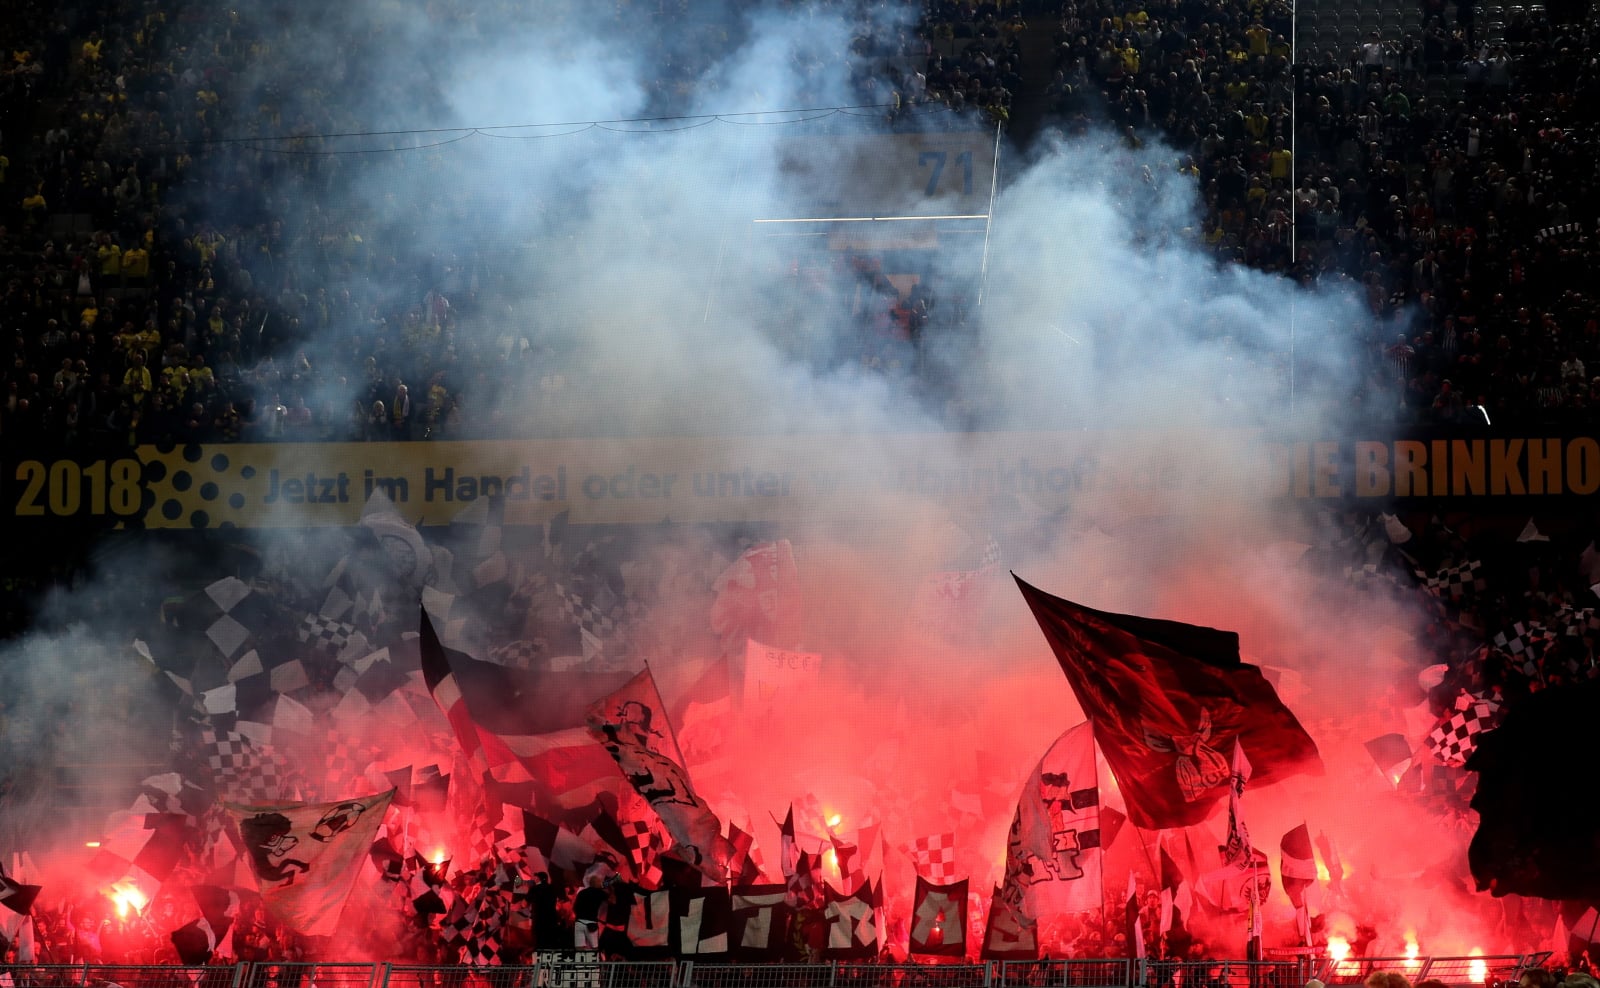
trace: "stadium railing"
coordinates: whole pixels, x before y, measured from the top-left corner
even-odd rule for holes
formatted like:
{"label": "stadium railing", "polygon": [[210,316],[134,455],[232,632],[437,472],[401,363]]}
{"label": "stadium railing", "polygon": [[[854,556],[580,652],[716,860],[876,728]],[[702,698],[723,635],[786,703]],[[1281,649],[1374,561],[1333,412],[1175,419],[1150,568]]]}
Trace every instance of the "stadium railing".
{"label": "stadium railing", "polygon": [[[1073,959],[937,964],[709,962],[704,960],[602,961],[593,953],[541,953],[532,964],[521,966],[426,965],[381,963],[259,962],[223,966],[79,964],[0,965],[0,988],[1303,988],[1309,968],[1294,960],[1177,961],[1113,959]],[[1414,982],[1431,978],[1455,988],[1488,988],[1516,983],[1524,970],[1547,963],[1549,952],[1527,954],[1447,957],[1384,957],[1318,961],[1310,972],[1331,986],[1357,985],[1374,971],[1398,971]]]}

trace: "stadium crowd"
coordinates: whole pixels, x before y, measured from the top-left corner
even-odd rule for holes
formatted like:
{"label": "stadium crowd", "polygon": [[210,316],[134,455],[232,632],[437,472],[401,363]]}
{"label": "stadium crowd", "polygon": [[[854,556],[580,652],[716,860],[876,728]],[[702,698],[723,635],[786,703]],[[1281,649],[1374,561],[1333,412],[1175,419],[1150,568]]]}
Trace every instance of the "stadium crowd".
{"label": "stadium crowd", "polygon": [[[1351,52],[1294,50],[1290,9],[1282,0],[1069,0],[1025,12],[1014,4],[933,2],[916,28],[863,28],[852,46],[856,92],[891,118],[938,101],[1011,124],[1023,79],[1022,40],[1053,21],[1054,79],[1041,95],[1043,123],[1074,132],[1109,124],[1132,143],[1166,142],[1203,191],[1203,213],[1189,233],[1227,260],[1322,283],[1348,281],[1366,297],[1371,322],[1341,329],[1361,339],[1368,381],[1356,398],[1371,414],[1406,421],[1458,422],[1476,418],[1586,421],[1600,383],[1600,317],[1582,276],[1594,259],[1588,233],[1599,205],[1591,132],[1600,103],[1593,22],[1555,23],[1539,8],[1517,12],[1491,45],[1442,9],[1431,13],[1423,38],[1370,42]],[[6,367],[0,441],[10,446],[238,439],[408,439],[513,434],[523,427],[492,412],[507,387],[530,380],[551,396],[567,384],[560,361],[533,332],[510,340],[458,329],[484,320],[491,292],[474,287],[485,259],[458,242],[405,278],[381,277],[397,252],[373,216],[342,210],[283,211],[264,189],[297,168],[300,193],[336,186],[326,160],[280,154],[281,146],[223,143],[224,136],[359,130],[332,79],[294,96],[245,90],[251,58],[293,56],[268,17],[245,19],[225,8],[124,1],[91,7],[25,0],[0,77],[0,251]],[[670,112],[729,38],[696,21],[699,62],[662,49],[653,107]],[[888,302],[859,314],[866,340],[884,312],[895,312],[894,335],[914,341],[936,293],[905,294],[875,278]],[[313,363],[303,344],[331,332],[350,345]],[[846,277],[874,271],[871,257],[845,261]]]}

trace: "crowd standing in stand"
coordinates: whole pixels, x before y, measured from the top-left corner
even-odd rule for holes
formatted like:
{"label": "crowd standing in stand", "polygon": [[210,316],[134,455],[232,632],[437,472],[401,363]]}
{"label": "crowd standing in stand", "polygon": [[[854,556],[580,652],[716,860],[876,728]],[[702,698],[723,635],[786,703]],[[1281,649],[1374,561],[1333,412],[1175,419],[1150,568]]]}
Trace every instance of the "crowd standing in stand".
{"label": "crowd standing in stand", "polygon": [[[931,2],[920,25],[861,30],[852,46],[856,94],[886,108],[884,127],[939,102],[1010,126],[1024,82],[1023,40],[1051,31],[1054,77],[1035,98],[1038,121],[1071,133],[1106,124],[1133,146],[1159,141],[1174,149],[1173,170],[1199,183],[1204,209],[1190,235],[1226,260],[1286,274],[1308,284],[1345,282],[1365,297],[1371,321],[1332,329],[1360,339],[1365,383],[1353,398],[1378,420],[1464,422],[1486,413],[1494,420],[1587,421],[1600,381],[1600,319],[1586,283],[1599,207],[1592,140],[1600,99],[1593,24],[1517,9],[1492,45],[1444,8],[1431,13],[1423,38],[1369,42],[1349,52],[1293,48],[1290,8],[1281,0],[1072,0],[1056,5]],[[395,261],[371,217],[340,210],[281,211],[250,187],[301,166],[310,191],[336,166],[208,140],[230,134],[360,128],[333,97],[263,97],[259,119],[246,119],[241,92],[251,59],[285,55],[285,39],[227,9],[122,0],[95,11],[25,1],[0,79],[7,97],[0,125],[0,337],[5,344],[0,444],[68,449],[149,441],[422,439],[516,434],[527,427],[495,411],[506,388],[532,381],[555,402],[572,381],[534,328],[490,341],[458,327],[487,318],[489,257],[469,243],[454,244],[399,287],[373,276]],[[663,46],[652,109],[679,109],[708,64],[733,42],[715,23],[688,22],[698,61]],[[858,312],[867,341],[883,312],[904,313],[893,331],[906,338],[939,289],[924,283],[920,300],[877,281],[887,302]],[[304,344],[330,332],[349,342],[335,358]],[[874,269],[875,258],[844,258],[844,276]],[[883,359],[864,345],[863,360],[884,368],[916,363]],[[322,284],[305,274],[307,256],[328,276]]]}

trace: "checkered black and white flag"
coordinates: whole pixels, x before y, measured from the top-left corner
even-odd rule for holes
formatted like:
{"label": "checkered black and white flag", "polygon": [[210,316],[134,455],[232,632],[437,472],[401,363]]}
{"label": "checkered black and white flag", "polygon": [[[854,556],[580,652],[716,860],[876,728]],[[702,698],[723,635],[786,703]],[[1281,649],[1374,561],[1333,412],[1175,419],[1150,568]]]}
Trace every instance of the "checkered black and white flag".
{"label": "checkered black and white flag", "polygon": [[576,625],[581,635],[583,657],[590,660],[604,651],[607,640],[617,633],[619,626],[617,618],[618,604],[613,593],[603,584],[587,596],[559,583],[556,589],[564,615]]}
{"label": "checkered black and white flag", "polygon": [[1463,692],[1458,696],[1453,713],[1444,719],[1429,733],[1424,742],[1425,746],[1443,765],[1455,767],[1462,766],[1475,748],[1480,735],[1496,726],[1500,705],[1492,700]]}
{"label": "checkered black and white flag", "polygon": [[1507,630],[1495,634],[1491,640],[1491,647],[1508,659],[1511,669],[1529,678],[1541,677],[1541,665],[1544,655],[1556,638],[1555,633],[1538,622],[1516,622]]}
{"label": "checkered black and white flag", "polygon": [[1482,560],[1467,560],[1456,565],[1443,567],[1430,577],[1419,573],[1424,589],[1433,596],[1445,599],[1455,599],[1484,591],[1487,587]]}
{"label": "checkered black and white flag", "polygon": [[920,837],[901,849],[912,858],[917,874],[935,885],[949,885],[955,880],[956,872],[954,844],[955,836],[952,831],[930,836]]}
{"label": "checkered black and white flag", "polygon": [[240,733],[229,731],[219,733],[207,729],[201,733],[201,747],[218,793],[229,801],[245,803],[265,803],[284,799],[284,766],[279,758],[265,746]]}
{"label": "checkered black and white flag", "polygon": [[359,639],[364,646],[365,638],[353,624],[328,618],[315,614],[307,614],[302,617],[297,630],[297,635],[300,641],[315,644],[327,645],[342,653],[352,642]]}
{"label": "checkered black and white flag", "polygon": [[548,649],[539,641],[515,640],[489,647],[486,661],[513,669],[530,670],[542,665],[549,659]]}

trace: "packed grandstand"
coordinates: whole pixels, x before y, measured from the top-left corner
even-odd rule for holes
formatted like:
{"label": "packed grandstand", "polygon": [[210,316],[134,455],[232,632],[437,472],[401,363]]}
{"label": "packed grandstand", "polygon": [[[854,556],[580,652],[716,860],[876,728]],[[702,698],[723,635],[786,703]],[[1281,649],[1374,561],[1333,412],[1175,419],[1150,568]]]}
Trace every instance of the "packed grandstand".
{"label": "packed grandstand", "polygon": [[[49,983],[85,983],[97,965],[245,963],[234,976],[297,985],[303,960],[465,966],[428,983],[494,967],[617,960],[972,962],[1126,958],[1124,967],[972,967],[950,982],[1257,985],[1360,981],[1377,965],[1466,985],[1590,967],[1600,884],[1500,816],[1482,846],[1477,788],[1522,808],[1570,788],[1580,818],[1590,786],[1526,767],[1581,736],[1531,737],[1518,709],[1577,724],[1597,669],[1599,566],[1587,497],[1600,488],[1600,313],[1589,280],[1600,230],[1600,26],[1586,4],[1228,0],[776,4],[750,13],[691,2],[350,4],[13,0],[0,79],[0,327],[9,347],[0,425],[8,508],[6,652],[0,672],[0,932],[15,963],[79,966]],[[1140,808],[1137,784],[1067,787],[1064,724],[1015,711],[1072,696],[1094,721],[1062,633],[1047,687],[1007,664],[1018,645],[1014,572],[1033,566],[1131,611],[1148,582],[1174,616],[1245,625],[1292,726],[1253,752],[1210,746],[1211,717],[1140,736],[1177,759],[1186,800],[1228,810],[1226,826]],[[1093,812],[1070,851],[1096,860],[1095,907],[1047,910],[1015,888],[1028,792],[1057,784],[1048,812]],[[1084,378],[1151,387],[1128,368],[1195,369],[1172,392],[1195,413],[1150,415],[1112,391],[1040,402],[1016,338],[1034,281],[1070,299],[1032,329]],[[1295,521],[1273,537],[1199,501],[1234,490],[1163,447],[1150,465],[1135,434],[1147,427],[1251,485],[1268,460]],[[550,718],[486,712],[496,688],[593,678]],[[1183,592],[1232,580],[1305,594],[1292,609],[1185,606]],[[1247,780],[1270,786],[1318,759],[1345,806],[1312,820],[1313,787],[1251,806]],[[1136,275],[1060,266],[1055,251],[1099,247]],[[895,462],[840,490],[804,465]],[[748,364],[750,389],[718,404],[724,366]],[[926,682],[922,694],[883,701],[873,677]],[[1041,204],[1068,187],[1085,202],[1040,222]],[[659,784],[680,763],[695,782],[669,800]],[[627,975],[691,985],[690,966]],[[316,903],[264,895],[299,878]],[[1134,332],[1193,314],[1171,338]],[[1503,745],[1468,767],[1479,733]]]}

